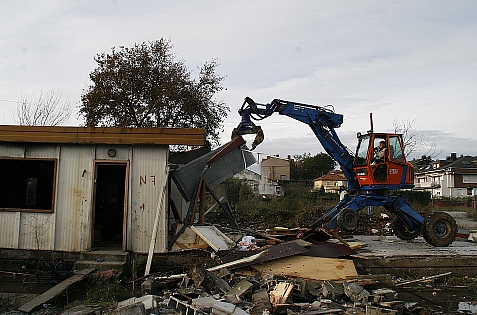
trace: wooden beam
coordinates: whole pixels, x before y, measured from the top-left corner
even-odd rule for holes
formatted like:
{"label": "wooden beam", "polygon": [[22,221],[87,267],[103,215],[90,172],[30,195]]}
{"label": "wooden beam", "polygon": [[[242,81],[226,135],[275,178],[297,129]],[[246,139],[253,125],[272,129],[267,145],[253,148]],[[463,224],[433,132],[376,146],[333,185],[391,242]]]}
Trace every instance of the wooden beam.
{"label": "wooden beam", "polygon": [[94,144],[152,144],[175,145],[204,145],[205,141],[205,133],[204,129],[189,128],[127,128],[105,127],[98,128],[90,127],[69,127],[47,126],[18,126],[0,125],[0,142],[14,142],[69,143]]}
{"label": "wooden beam", "polygon": [[82,280],[94,271],[94,269],[85,269],[78,272],[74,275],[72,277],[68,278],[45,292],[43,294],[39,295],[32,300],[23,305],[18,308],[18,310],[23,312],[30,313],[41,305],[50,301],[65,291],[69,287],[73,284]]}

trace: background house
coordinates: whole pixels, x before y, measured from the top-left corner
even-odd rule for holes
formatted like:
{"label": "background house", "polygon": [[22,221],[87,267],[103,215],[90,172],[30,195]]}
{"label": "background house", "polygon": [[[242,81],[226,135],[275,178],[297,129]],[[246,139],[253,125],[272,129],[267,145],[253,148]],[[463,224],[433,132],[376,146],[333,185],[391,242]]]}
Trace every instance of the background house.
{"label": "background house", "polygon": [[235,175],[234,174],[234,178],[239,179],[246,180],[248,184],[252,189],[255,193],[261,196],[269,198],[275,198],[282,195],[282,188],[278,182],[269,180],[269,179],[258,174],[250,170],[246,169],[241,172]]}
{"label": "background house", "polygon": [[268,156],[262,160],[260,166],[260,175],[270,180],[290,180],[294,178],[296,172],[296,168],[290,156],[289,155],[287,159],[276,156]]}
{"label": "background house", "polygon": [[339,193],[341,187],[347,189],[348,183],[346,178],[341,170],[333,170],[328,173],[314,180],[313,191],[317,191],[323,188],[326,193]]}
{"label": "background house", "polygon": [[178,144],[203,146],[205,139],[204,129],[142,128],[100,128],[0,126],[0,227],[0,248],[15,249],[31,249],[72,252],[89,250],[96,246],[114,245],[131,252],[148,253],[154,224],[157,216],[157,237],[155,252],[166,252],[168,243],[168,206],[167,189],[169,145]]}
{"label": "background house", "polygon": [[439,160],[433,161],[428,157],[423,157],[419,160],[413,161],[415,176],[415,189],[428,190],[431,192],[433,197],[456,197],[477,196],[477,158],[473,156],[463,156],[457,157],[457,153],[453,153],[444,160]]}

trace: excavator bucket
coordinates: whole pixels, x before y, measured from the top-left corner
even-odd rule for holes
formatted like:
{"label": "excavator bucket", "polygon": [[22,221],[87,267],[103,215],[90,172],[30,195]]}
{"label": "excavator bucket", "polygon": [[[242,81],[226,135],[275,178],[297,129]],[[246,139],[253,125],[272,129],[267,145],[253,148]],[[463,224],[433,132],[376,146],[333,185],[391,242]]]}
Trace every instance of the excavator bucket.
{"label": "excavator bucket", "polygon": [[241,115],[241,121],[237,128],[234,128],[232,132],[232,140],[238,136],[249,134],[255,134],[256,136],[251,146],[251,150],[254,150],[264,139],[264,135],[263,131],[261,127],[256,125],[251,121],[250,114],[242,111],[243,112],[239,112]]}

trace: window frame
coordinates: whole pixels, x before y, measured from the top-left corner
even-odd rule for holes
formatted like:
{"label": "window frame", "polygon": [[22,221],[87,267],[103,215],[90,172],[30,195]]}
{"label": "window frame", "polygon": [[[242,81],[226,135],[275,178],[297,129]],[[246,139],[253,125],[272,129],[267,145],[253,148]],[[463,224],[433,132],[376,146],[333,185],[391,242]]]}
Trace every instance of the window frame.
{"label": "window frame", "polygon": [[[7,207],[3,207],[0,203],[0,211],[11,212],[16,212],[39,213],[54,213],[56,202],[57,177],[58,167],[58,158],[34,158],[12,157],[0,157],[0,161],[6,160],[22,162],[35,161],[44,161],[53,163],[53,174],[51,174],[52,184],[51,182],[52,187],[51,194],[52,192],[51,199],[51,209],[42,209],[21,207],[19,208]],[[26,178],[31,178],[30,176]]]}

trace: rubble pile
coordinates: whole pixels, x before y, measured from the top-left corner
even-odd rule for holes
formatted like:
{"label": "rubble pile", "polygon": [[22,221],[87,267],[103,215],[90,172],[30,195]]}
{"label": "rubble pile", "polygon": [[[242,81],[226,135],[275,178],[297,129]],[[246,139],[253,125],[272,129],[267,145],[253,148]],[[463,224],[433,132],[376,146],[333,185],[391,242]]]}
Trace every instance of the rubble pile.
{"label": "rubble pile", "polygon": [[[248,269],[231,272],[226,267],[213,272],[197,268],[179,278],[175,277],[168,279],[151,277],[141,285],[145,295],[142,299],[147,300],[146,307],[138,306],[133,304],[144,303],[135,298],[122,302],[118,305],[118,312],[122,314],[121,310],[127,306],[127,314],[163,314],[167,313],[188,314],[221,314],[226,315],[257,314],[411,314],[421,309],[416,305],[407,306],[404,302],[399,301],[396,291],[386,288],[375,288],[379,281],[359,277],[343,281],[336,281],[330,280],[320,281],[294,277],[284,277],[271,274],[265,274]],[[131,313],[131,307],[138,308],[138,312]]]}
{"label": "rubble pile", "polygon": [[[147,277],[141,285],[144,296],[139,299],[135,298],[119,303],[117,311],[121,314],[218,314],[222,315],[265,314],[418,314],[421,308],[415,304],[409,305],[399,300],[397,292],[389,288],[392,284],[391,275],[358,275],[350,256],[359,245],[335,240],[326,231],[311,231],[300,229],[275,228],[268,230],[263,234],[247,235],[246,233],[228,234],[236,246],[225,251],[216,251],[212,253],[219,261],[218,265],[207,269],[195,266],[183,274],[165,276],[156,274]],[[224,234],[215,233],[213,238],[202,233],[200,243],[218,243],[217,236],[228,237]],[[189,246],[193,248],[195,244],[188,242]]]}

